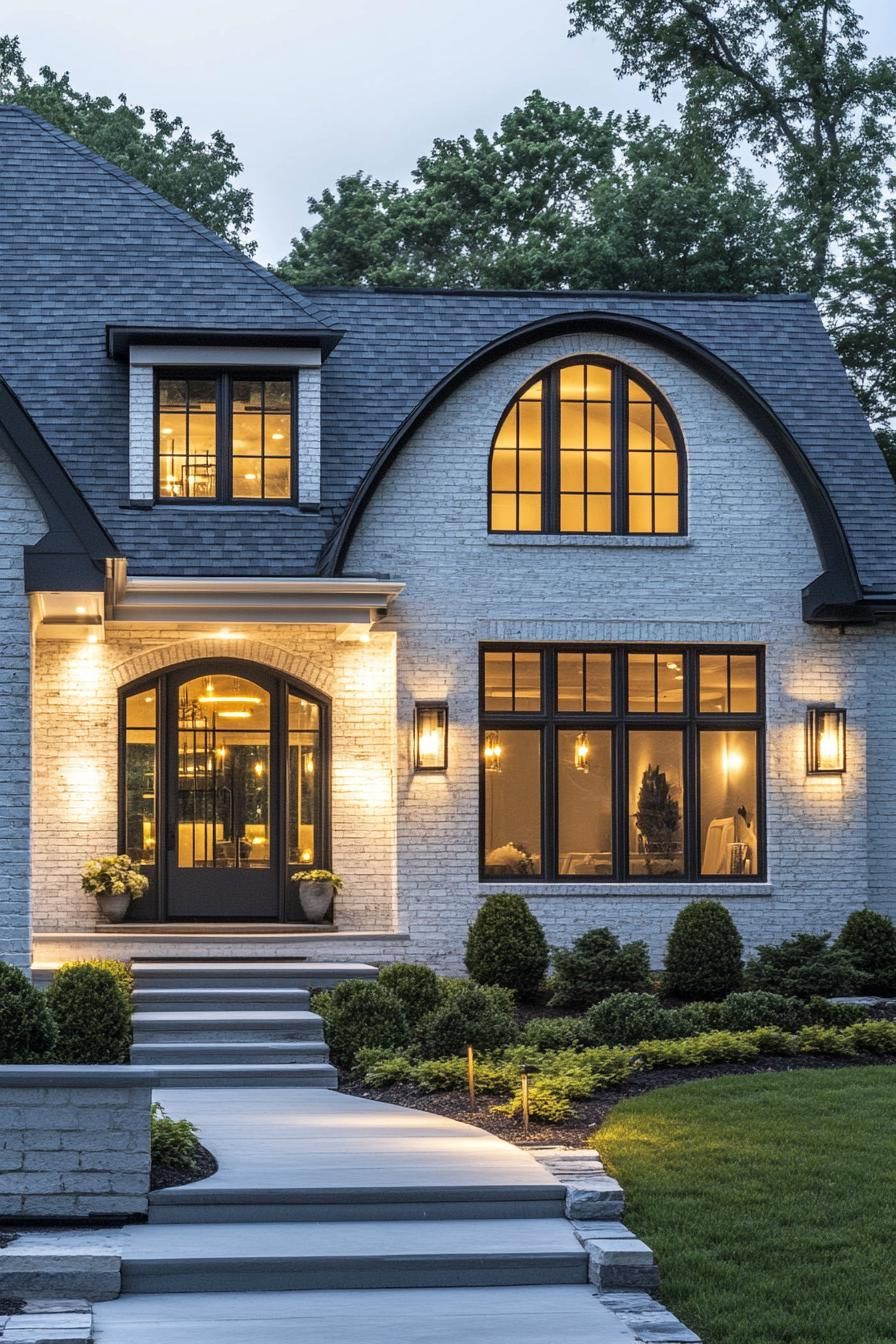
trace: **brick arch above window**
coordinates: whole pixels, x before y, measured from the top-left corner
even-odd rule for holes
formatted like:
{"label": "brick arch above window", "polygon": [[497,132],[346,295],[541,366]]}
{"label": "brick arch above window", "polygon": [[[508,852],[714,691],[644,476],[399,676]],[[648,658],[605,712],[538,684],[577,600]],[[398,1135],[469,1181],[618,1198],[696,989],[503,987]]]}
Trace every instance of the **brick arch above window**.
{"label": "brick arch above window", "polygon": [[177,641],[142,652],[118,664],[111,672],[114,684],[120,688],[145,676],[186,662],[225,658],[231,661],[244,661],[256,663],[280,672],[332,698],[334,686],[334,676],[305,655],[293,653],[276,645],[250,637],[238,639],[232,638],[196,638]]}
{"label": "brick arch above window", "polygon": [[517,392],[498,422],[489,458],[489,528],[491,532],[584,534],[681,535],[686,532],[686,456],[683,438],[672,407],[653,384],[621,361],[583,353],[542,368]]}

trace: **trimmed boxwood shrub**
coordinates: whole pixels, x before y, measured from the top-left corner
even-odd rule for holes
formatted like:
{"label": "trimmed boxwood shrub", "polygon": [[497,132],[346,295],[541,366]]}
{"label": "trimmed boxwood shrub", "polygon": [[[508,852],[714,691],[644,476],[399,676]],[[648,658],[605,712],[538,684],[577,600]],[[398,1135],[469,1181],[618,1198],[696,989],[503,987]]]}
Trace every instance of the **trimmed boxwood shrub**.
{"label": "trimmed boxwood shrub", "polygon": [[503,1048],[513,1043],[518,1033],[511,996],[501,991],[500,987],[487,987],[474,984],[467,984],[446,994],[441,1003],[420,1022],[416,1036],[417,1043],[421,1056],[430,1059],[464,1053],[469,1043],[478,1051],[487,1052]]}
{"label": "trimmed boxwood shrub", "polygon": [[756,956],[745,968],[744,979],[747,987],[807,999],[817,996],[847,995],[861,992],[866,978],[857,968],[851,955],[845,948],[829,944],[830,934],[815,934],[803,933],[776,945],[759,945]]}
{"label": "trimmed boxwood shrub", "polygon": [[766,1026],[776,1026],[792,1032],[797,1030],[808,1021],[805,1004],[797,998],[759,990],[731,994],[720,1005],[720,1027],[730,1031],[747,1031]]}
{"label": "trimmed boxwood shrub", "polygon": [[69,961],[64,963],[59,967],[59,971],[66,971],[73,967],[86,965],[95,966],[107,972],[113,976],[123,992],[129,1001],[134,989],[134,977],[129,963],[113,959],[94,958]]}
{"label": "trimmed boxwood shrub", "polygon": [[520,1036],[521,1043],[539,1050],[564,1050],[590,1043],[586,1038],[584,1018],[563,1015],[551,1018],[534,1018],[527,1023]]}
{"label": "trimmed boxwood shrub", "polygon": [[623,945],[609,928],[601,927],[589,931],[579,937],[570,949],[555,949],[553,954],[552,1005],[559,1006],[592,1004],[612,994],[629,991],[636,992],[646,991],[650,984],[648,951],[646,943],[639,941]]}
{"label": "trimmed boxwood shrub", "polygon": [[36,1063],[46,1058],[55,1043],[55,1027],[44,996],[19,968],[0,961],[0,1064]]}
{"label": "trimmed boxwood shrub", "polygon": [[588,1009],[582,1020],[582,1033],[588,1045],[634,1045],[643,1040],[663,1038],[674,1034],[674,1015],[661,1007],[654,995],[643,993],[616,993]]}
{"label": "trimmed boxwood shrub", "polygon": [[99,966],[86,962],[59,969],[47,989],[47,1004],[55,1022],[57,1035],[54,1051],[56,1061],[69,1064],[124,1064],[128,1062],[131,1037],[130,1003],[117,975]]}
{"label": "trimmed boxwood shrub", "polygon": [[315,996],[314,1008],[324,1020],[326,1037],[334,1063],[345,1069],[353,1068],[359,1051],[366,1048],[397,1050],[408,1045],[410,1036],[407,1020],[398,997],[378,982],[349,980],[341,983],[329,992]]}
{"label": "trimmed boxwood shrub", "polygon": [[866,993],[888,996],[896,994],[896,924],[887,916],[871,910],[858,910],[849,915],[834,945],[849,953],[859,970],[867,977],[864,988]]}
{"label": "trimmed boxwood shrub", "polygon": [[437,1006],[442,996],[442,987],[438,975],[428,966],[410,963],[395,963],[380,969],[378,983],[395,995],[400,1002],[409,1023],[414,1023]]}
{"label": "trimmed boxwood shrub", "polygon": [[684,1000],[719,1000],[741,987],[743,944],[731,915],[718,901],[702,899],[691,902],[681,910],[674,923],[666,948],[664,986],[667,993]]}
{"label": "trimmed boxwood shrub", "polygon": [[498,985],[513,989],[523,996],[532,996],[540,988],[549,964],[549,950],[541,925],[522,896],[500,891],[487,897],[469,930],[465,949],[465,964],[472,978],[481,985]]}

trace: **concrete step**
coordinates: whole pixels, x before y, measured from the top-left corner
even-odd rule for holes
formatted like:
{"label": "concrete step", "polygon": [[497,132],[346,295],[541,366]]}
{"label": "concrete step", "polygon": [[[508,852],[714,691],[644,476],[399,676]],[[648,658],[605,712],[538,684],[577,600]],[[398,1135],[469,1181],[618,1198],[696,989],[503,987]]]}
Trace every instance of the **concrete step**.
{"label": "concrete step", "polygon": [[338,1086],[338,1076],[334,1067],[324,1062],[243,1064],[237,1063],[190,1063],[153,1065],[159,1074],[159,1087],[208,1088],[239,1087],[252,1088],[300,1087],[334,1089]]}
{"label": "concrete step", "polygon": [[201,1041],[264,1041],[319,1040],[323,1038],[323,1025],[319,1015],[306,1011],[186,1011],[182,1012],[138,1011],[132,1017],[135,1044],[145,1044],[163,1041],[194,1043]]}
{"label": "concrete step", "polygon": [[151,960],[133,959],[132,964],[137,987],[143,989],[174,987],[183,988],[272,988],[278,985],[305,989],[330,987],[347,979],[376,979],[378,968],[369,964],[266,959],[232,960],[207,959],[187,960],[174,958]]}
{"label": "concrete step", "polygon": [[152,1067],[179,1064],[276,1064],[328,1062],[328,1048],[323,1040],[271,1041],[253,1042],[205,1041],[194,1043],[168,1041],[135,1045],[131,1047],[131,1064]]}
{"label": "concrete step", "polygon": [[515,1183],[504,1185],[495,1183],[443,1185],[388,1185],[313,1188],[306,1185],[297,1188],[230,1185],[220,1174],[209,1181],[157,1190],[150,1194],[149,1224],[300,1223],[382,1222],[424,1220],[475,1220],[563,1218],[565,1189],[556,1185]]}
{"label": "concrete step", "polygon": [[[524,1344],[559,1344],[563,1340],[592,1344],[637,1344],[636,1336],[596,1298],[592,1287],[579,1284],[524,1287],[331,1291],[209,1294],[129,1295],[94,1306],[94,1338],[98,1344],[240,1344],[261,1339],[266,1344],[314,1344],[335,1339],[350,1344]],[[656,1334],[642,1338],[682,1338],[686,1336]]]}
{"label": "concrete step", "polygon": [[587,1256],[564,1218],[536,1220],[391,1222],[387,1229],[375,1222],[269,1224],[259,1223],[128,1227],[122,1231],[122,1293],[229,1292],[238,1280],[241,1291],[299,1291],[337,1289],[457,1287],[587,1283]]}
{"label": "concrete step", "polygon": [[133,997],[134,1009],[150,1011],[230,1011],[307,1010],[309,1003],[309,990],[288,987],[259,988],[255,987],[205,987],[173,986],[164,988],[136,988]]}

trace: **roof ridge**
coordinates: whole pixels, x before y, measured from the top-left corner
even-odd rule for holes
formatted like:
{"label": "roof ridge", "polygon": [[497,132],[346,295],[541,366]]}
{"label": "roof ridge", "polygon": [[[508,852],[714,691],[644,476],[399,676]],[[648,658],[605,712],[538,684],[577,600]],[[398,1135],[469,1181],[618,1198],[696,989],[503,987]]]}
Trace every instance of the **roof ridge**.
{"label": "roof ridge", "polygon": [[101,169],[135,191],[178,221],[218,248],[274,289],[303,312],[312,321],[332,330],[331,324],[316,316],[305,302],[302,294],[292,286],[285,282],[160,194],[54,125],[29,108],[17,103],[1,103],[0,114],[12,112],[25,117],[64,146],[92,162]]}
{"label": "roof ridge", "polygon": [[470,287],[460,288],[415,286],[309,285],[303,287],[301,293],[306,296],[334,294],[368,297],[383,295],[392,297],[411,296],[436,296],[470,298],[593,298],[623,300],[637,300],[704,301],[746,303],[757,302],[806,302],[815,305],[811,293],[800,291],[774,292],[751,294],[734,292],[694,291],[646,291],[627,289],[606,290],[594,289],[495,289]]}

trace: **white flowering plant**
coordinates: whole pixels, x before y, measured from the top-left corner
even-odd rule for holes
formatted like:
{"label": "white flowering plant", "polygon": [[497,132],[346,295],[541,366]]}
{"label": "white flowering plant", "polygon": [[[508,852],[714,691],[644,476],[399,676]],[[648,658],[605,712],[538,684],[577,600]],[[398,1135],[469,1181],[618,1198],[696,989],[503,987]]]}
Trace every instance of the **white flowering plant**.
{"label": "white flowering plant", "polygon": [[314,881],[328,882],[338,891],[343,885],[343,879],[330,870],[322,869],[312,869],[293,874],[291,879],[293,882]]}
{"label": "white flowering plant", "polygon": [[132,901],[144,896],[149,884],[148,879],[127,854],[103,856],[87,862],[82,869],[81,875],[83,891],[95,896],[118,895],[128,895]]}

